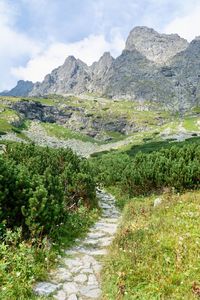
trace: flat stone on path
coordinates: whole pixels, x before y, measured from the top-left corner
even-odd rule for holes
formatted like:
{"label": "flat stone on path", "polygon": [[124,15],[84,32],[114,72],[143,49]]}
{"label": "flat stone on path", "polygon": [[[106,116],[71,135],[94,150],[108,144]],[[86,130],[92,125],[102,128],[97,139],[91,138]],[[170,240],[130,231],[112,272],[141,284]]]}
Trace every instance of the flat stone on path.
{"label": "flat stone on path", "polygon": [[65,251],[65,257],[60,259],[61,266],[56,270],[50,273],[51,282],[44,282],[38,283],[33,290],[39,295],[47,296],[52,294],[55,300],[85,300],[100,299],[101,293],[100,273],[102,266],[101,258],[107,253],[107,248],[111,243],[116,232],[120,214],[119,213],[115,206],[115,200],[112,196],[101,191],[97,191],[97,195],[99,199],[99,205],[102,209],[102,218],[92,227],[84,240],[77,240],[78,245],[70,249]]}
{"label": "flat stone on path", "polygon": [[66,300],[66,294],[63,290],[59,290],[61,291],[58,291],[57,295],[54,295],[54,298],[57,300]]}
{"label": "flat stone on path", "polygon": [[67,300],[78,300],[77,296],[74,294],[73,294],[69,296]]}
{"label": "flat stone on path", "polygon": [[80,291],[83,296],[87,297],[87,299],[98,299],[100,297],[101,293],[101,292],[100,288],[98,288],[95,286],[89,286],[85,288],[84,288]]}
{"label": "flat stone on path", "polygon": [[56,291],[59,287],[60,286],[49,282],[41,282],[37,284],[34,288],[35,293],[41,296],[46,295],[48,295]]}
{"label": "flat stone on path", "polygon": [[81,275],[76,275],[78,276],[74,277],[74,281],[77,283],[82,283],[86,282],[88,278],[87,279],[87,275],[83,274],[79,274]]}

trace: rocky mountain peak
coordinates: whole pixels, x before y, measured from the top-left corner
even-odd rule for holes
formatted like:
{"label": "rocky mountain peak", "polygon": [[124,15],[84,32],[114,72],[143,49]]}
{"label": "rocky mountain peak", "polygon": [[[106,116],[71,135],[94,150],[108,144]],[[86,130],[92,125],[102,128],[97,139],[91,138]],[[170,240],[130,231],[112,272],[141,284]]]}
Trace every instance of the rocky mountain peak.
{"label": "rocky mountain peak", "polygon": [[19,96],[23,95],[24,96],[28,96],[31,91],[32,90],[34,85],[33,82],[29,81],[19,80],[17,83],[17,84],[14,88],[9,91],[7,91],[0,93],[0,95],[5,96]]}
{"label": "rocky mountain peak", "polygon": [[101,57],[98,62],[94,62],[90,68],[90,72],[92,80],[92,81],[88,86],[88,90],[91,92],[98,91],[96,92],[101,92],[104,84],[104,80],[112,65],[114,61],[114,59],[111,55],[110,52],[105,52]]}
{"label": "rocky mountain peak", "polygon": [[167,61],[178,53],[186,49],[188,45],[188,42],[177,34],[161,34],[154,30],[154,29],[143,26],[139,27],[135,27],[130,33],[126,42],[125,50],[133,51],[135,49],[144,55],[148,59],[158,64],[163,64],[167,62]]}
{"label": "rocky mountain peak", "polygon": [[94,62],[91,67],[91,69],[93,73],[97,72],[98,73],[102,73],[102,71],[106,71],[111,65],[113,63],[114,59],[111,55],[110,52],[105,52],[100,58],[98,62]]}
{"label": "rocky mountain peak", "polygon": [[[79,66],[87,68],[87,66],[84,62],[79,59],[77,59],[73,56],[68,56],[65,61],[63,65],[58,68],[60,70],[62,68],[67,69],[65,68],[69,69],[73,68],[75,66]],[[56,68],[55,70],[57,70]]]}
{"label": "rocky mountain peak", "polygon": [[79,59],[77,59],[73,56],[68,56],[63,65],[55,69],[49,74],[45,76],[44,81],[40,83],[35,85],[29,96],[37,96],[51,94],[60,94],[62,95],[70,93],[81,93],[85,91],[87,82],[90,78],[89,73],[89,67],[83,62]]}
{"label": "rocky mountain peak", "polygon": [[111,52],[104,52],[104,53],[100,59],[104,60],[102,59],[106,60],[109,59],[113,60],[113,58],[110,53]]}
{"label": "rocky mountain peak", "polygon": [[72,55],[71,55],[67,57],[64,63],[64,64],[70,62],[76,61],[76,58]]}

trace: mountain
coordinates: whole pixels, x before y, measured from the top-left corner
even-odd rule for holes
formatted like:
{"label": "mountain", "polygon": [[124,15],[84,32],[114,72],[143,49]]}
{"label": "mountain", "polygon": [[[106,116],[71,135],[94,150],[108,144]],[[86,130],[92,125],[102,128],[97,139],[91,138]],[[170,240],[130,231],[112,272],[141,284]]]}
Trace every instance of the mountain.
{"label": "mountain", "polygon": [[200,80],[200,38],[198,37],[190,43],[176,34],[161,34],[150,28],[142,26],[143,27],[135,27],[130,33],[127,39],[125,47],[120,56],[115,59],[107,52],[101,57],[99,61],[92,64],[92,66],[88,66],[80,60],[70,55],[66,60],[63,65],[54,70],[44,78],[43,82],[34,84],[30,83],[28,89],[26,84],[21,84],[24,88],[19,89],[19,82],[16,88],[5,94],[19,95],[40,96],[51,94],[58,94],[62,95],[73,94],[79,94],[87,92],[97,93],[105,97],[131,99],[142,103],[147,102],[154,105],[159,103],[159,107],[166,109],[182,111],[186,110],[192,107],[200,105],[199,78]]}
{"label": "mountain", "polygon": [[24,97],[29,95],[29,94],[32,90],[34,86],[34,84],[30,81],[25,81],[21,80],[17,83],[16,87],[15,87],[9,91],[5,91],[1,93],[0,92],[0,96],[24,96]]}
{"label": "mountain", "polygon": [[47,94],[58,94],[77,93],[79,94],[84,92],[89,81],[90,81],[89,68],[85,63],[80,60],[75,59],[73,56],[69,56],[65,61],[63,65],[52,71],[52,73],[47,75],[42,83],[36,83],[33,88],[29,95],[32,96],[41,96]]}
{"label": "mountain", "polygon": [[105,52],[98,62],[94,62],[91,67],[90,70],[91,77],[92,79],[90,83],[87,88],[89,92],[97,92],[101,94],[103,90],[104,85],[106,84],[105,79],[106,81],[106,77],[109,72],[111,67],[114,62],[114,59],[109,52]]}
{"label": "mountain", "polygon": [[108,74],[106,76],[105,83],[103,91],[104,94],[112,98],[126,98],[141,101],[165,101],[166,95],[169,97],[172,93],[170,84],[163,74],[158,70],[157,66],[153,62],[148,60],[145,56],[135,49],[131,51],[125,50],[123,52],[114,62],[111,67]]}
{"label": "mountain", "polygon": [[176,55],[171,59],[170,64],[169,70],[172,75],[171,78],[176,90],[178,102],[181,107],[184,102],[188,107],[199,105],[200,103],[200,37],[196,37],[188,46],[185,51],[181,52]]}

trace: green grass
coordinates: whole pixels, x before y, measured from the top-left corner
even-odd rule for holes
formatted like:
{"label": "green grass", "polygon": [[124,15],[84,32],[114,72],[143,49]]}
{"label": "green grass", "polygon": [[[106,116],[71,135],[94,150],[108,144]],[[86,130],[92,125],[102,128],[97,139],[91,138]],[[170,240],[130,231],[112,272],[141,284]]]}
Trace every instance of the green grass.
{"label": "green grass", "polygon": [[[190,131],[200,131],[200,127],[197,124],[198,118],[196,117],[189,117],[191,118],[186,118],[183,123],[183,127],[187,130]],[[200,121],[200,118],[199,119]]]}
{"label": "green grass", "polygon": [[12,129],[15,127],[12,124],[12,122],[20,120],[19,119],[19,117],[16,112],[10,109],[6,109],[2,112],[0,112],[0,132],[4,132],[4,133],[12,131]]}
{"label": "green grass", "polygon": [[18,99],[22,99],[18,97],[6,96],[0,96],[0,102],[17,102],[20,100]]}
{"label": "green grass", "polygon": [[120,132],[106,131],[106,135],[110,137],[111,138],[112,138],[111,142],[113,143],[114,142],[120,141],[127,138],[128,136],[121,133]]}
{"label": "green grass", "polygon": [[12,127],[12,125],[8,122],[6,121],[8,120],[3,119],[2,120],[0,116],[0,132],[6,133],[7,132],[11,131]]}
{"label": "green grass", "polygon": [[47,277],[47,270],[52,267],[55,262],[56,256],[56,252],[48,247],[48,242],[42,241],[41,245],[35,245],[33,241],[23,241],[22,242],[20,228],[17,232],[12,232],[8,230],[6,234],[5,241],[0,244],[0,299],[11,300],[9,299],[15,300],[19,299],[23,300],[36,298],[32,291],[32,287],[36,279],[41,279]]}
{"label": "green grass", "polygon": [[184,299],[188,300],[197,299],[196,291],[196,287],[200,287],[200,264],[199,260],[200,254],[199,220],[200,216],[200,192],[188,192],[181,196],[168,193],[162,195],[162,204],[157,207],[153,207],[153,203],[156,197],[128,199],[123,216],[122,224],[111,247],[102,272],[103,280],[103,300],[109,300],[123,299],[130,300],[136,299],[147,300]]}
{"label": "green grass", "polygon": [[191,110],[196,113],[200,113],[200,107],[198,105],[197,107],[195,107]]}
{"label": "green grass", "polygon": [[98,143],[94,139],[88,136],[71,130],[67,128],[62,126],[55,123],[41,123],[41,124],[45,129],[50,136],[54,136],[58,138],[67,139],[77,139],[82,141],[85,142]]}

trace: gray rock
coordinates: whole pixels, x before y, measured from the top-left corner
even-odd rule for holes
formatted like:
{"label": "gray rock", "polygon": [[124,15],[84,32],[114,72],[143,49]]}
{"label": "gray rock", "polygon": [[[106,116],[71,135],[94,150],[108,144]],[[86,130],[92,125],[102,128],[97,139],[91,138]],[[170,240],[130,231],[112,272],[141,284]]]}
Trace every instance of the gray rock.
{"label": "gray rock", "polygon": [[94,299],[98,299],[99,298],[101,294],[101,290],[94,285],[94,287],[92,284],[91,286],[85,287],[80,290],[81,295],[85,296],[86,297]]}
{"label": "gray rock", "polygon": [[73,294],[69,296],[67,300],[78,300],[78,299],[76,295],[77,294]]}
{"label": "gray rock", "polygon": [[97,279],[95,275],[89,275],[88,280],[88,284],[91,285],[98,285],[98,283]]}
{"label": "gray rock", "polygon": [[153,29],[143,26],[139,27],[135,27],[130,33],[127,40],[125,49],[131,51],[135,50],[135,49],[145,56],[148,59],[157,63],[161,64],[166,63],[169,59],[173,57],[178,53],[186,49],[188,45],[188,43],[185,39],[181,38],[176,34],[160,34]]}
{"label": "gray rock", "polygon": [[63,289],[68,295],[75,294],[78,292],[78,285],[74,282],[69,282],[71,283],[66,283],[63,285]]}
{"label": "gray rock", "polygon": [[59,300],[68,300],[68,299],[65,292],[61,290],[59,291],[58,292],[55,296],[54,294],[54,299]]}
{"label": "gray rock", "polygon": [[83,274],[93,274],[93,272],[92,268],[84,268],[80,270],[80,273]]}
{"label": "gray rock", "polygon": [[34,292],[39,295],[41,296],[45,295],[49,295],[53,293],[58,289],[60,288],[60,285],[58,285],[48,282],[41,282],[37,284],[36,284],[34,288]]}
{"label": "gray rock", "polygon": [[[101,86],[103,83],[104,79],[109,71],[110,67],[111,67],[113,62],[114,62],[114,58],[111,56],[109,52],[105,52],[103,56],[99,59],[99,61],[92,64],[91,69],[91,76],[92,80],[91,81],[88,85],[87,89],[91,92],[95,91],[96,92],[102,92]],[[98,84],[101,82],[101,85]]]}
{"label": "gray rock", "polygon": [[156,198],[154,201],[154,207],[155,207],[159,206],[162,202],[162,198]]}
{"label": "gray rock", "polygon": [[79,275],[78,275],[74,277],[74,281],[78,283],[83,283],[87,281],[87,276],[85,274],[81,274]]}
{"label": "gray rock", "polygon": [[59,268],[58,270],[51,273],[52,279],[53,277],[55,281],[58,282],[72,281],[72,275],[70,271],[68,269],[64,268]]}

